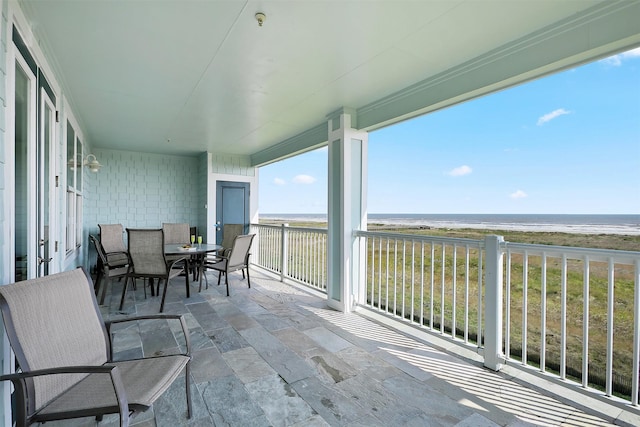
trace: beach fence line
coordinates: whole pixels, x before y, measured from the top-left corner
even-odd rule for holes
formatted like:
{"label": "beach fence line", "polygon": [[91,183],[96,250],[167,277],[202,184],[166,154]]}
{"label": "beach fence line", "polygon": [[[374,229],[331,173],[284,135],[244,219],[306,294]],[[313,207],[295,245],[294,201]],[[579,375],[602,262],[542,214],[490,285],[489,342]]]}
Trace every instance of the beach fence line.
{"label": "beach fence line", "polygon": [[[427,329],[468,346],[482,348],[486,365],[498,367],[503,363],[538,370],[624,400],[638,407],[638,379],[640,351],[640,252],[606,250],[504,242],[500,236],[489,236],[483,240],[464,239],[380,232],[356,231],[354,238],[361,239],[367,255],[360,258],[366,261],[365,295],[358,304],[402,321]],[[290,279],[326,293],[327,286],[327,229],[253,224],[251,230],[257,234],[253,263],[280,275],[281,280]],[[488,360],[487,354],[495,354],[494,360]]]}

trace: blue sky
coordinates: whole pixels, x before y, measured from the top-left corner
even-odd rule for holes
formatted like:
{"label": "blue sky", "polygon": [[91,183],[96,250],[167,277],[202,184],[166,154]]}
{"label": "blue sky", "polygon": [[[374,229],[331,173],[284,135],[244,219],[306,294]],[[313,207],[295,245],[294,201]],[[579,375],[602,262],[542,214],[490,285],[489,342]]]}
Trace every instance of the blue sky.
{"label": "blue sky", "polygon": [[[640,214],[640,48],[563,72],[369,133],[368,213],[397,213]],[[324,148],[260,168],[259,213],[327,213],[327,149]]]}

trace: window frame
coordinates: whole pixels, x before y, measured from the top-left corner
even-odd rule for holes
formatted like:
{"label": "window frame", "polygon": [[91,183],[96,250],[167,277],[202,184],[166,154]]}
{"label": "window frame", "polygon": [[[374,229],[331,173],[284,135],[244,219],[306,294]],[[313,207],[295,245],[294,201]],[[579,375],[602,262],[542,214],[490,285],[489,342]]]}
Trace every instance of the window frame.
{"label": "window frame", "polygon": [[82,246],[83,225],[83,187],[84,175],[83,170],[84,146],[70,116],[66,121],[66,136],[65,141],[67,157],[66,162],[66,198],[65,202],[66,206],[65,223],[65,250],[67,257]]}

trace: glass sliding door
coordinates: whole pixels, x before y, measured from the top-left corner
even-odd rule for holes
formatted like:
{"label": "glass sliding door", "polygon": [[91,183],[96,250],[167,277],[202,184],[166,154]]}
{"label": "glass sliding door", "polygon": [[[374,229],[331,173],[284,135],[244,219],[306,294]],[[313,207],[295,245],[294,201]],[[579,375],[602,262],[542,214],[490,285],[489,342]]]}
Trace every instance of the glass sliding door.
{"label": "glass sliding door", "polygon": [[13,25],[10,70],[12,75],[9,79],[14,111],[13,133],[14,163],[14,208],[10,214],[15,232],[12,249],[15,260],[13,279],[17,281],[50,274],[57,248],[53,233],[56,193],[55,171],[56,127],[55,94],[16,27]]}
{"label": "glass sliding door", "polygon": [[15,116],[14,129],[15,171],[14,204],[15,210],[14,217],[15,240],[14,244],[15,262],[14,274],[15,281],[24,280],[35,276],[35,260],[37,256],[33,242],[35,238],[35,225],[33,211],[34,189],[35,165],[35,109],[36,105],[35,98],[36,77],[20,57],[16,56],[15,66],[14,105]]}

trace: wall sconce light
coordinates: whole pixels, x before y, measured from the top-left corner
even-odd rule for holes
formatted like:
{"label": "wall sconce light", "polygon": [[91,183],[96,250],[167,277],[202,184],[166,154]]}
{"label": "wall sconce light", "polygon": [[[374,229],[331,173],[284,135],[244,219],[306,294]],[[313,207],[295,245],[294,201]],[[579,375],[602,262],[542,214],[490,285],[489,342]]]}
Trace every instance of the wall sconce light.
{"label": "wall sconce light", "polygon": [[70,170],[74,170],[80,166],[84,166],[88,167],[91,172],[97,173],[102,166],[97,160],[96,155],[90,154],[86,156],[83,163],[79,154],[77,158],[72,158],[68,160],[67,164]]}
{"label": "wall sconce light", "polygon": [[84,161],[83,165],[88,167],[91,172],[97,173],[100,169],[102,166],[97,160],[96,156],[92,154],[88,154],[90,155],[87,155]]}

